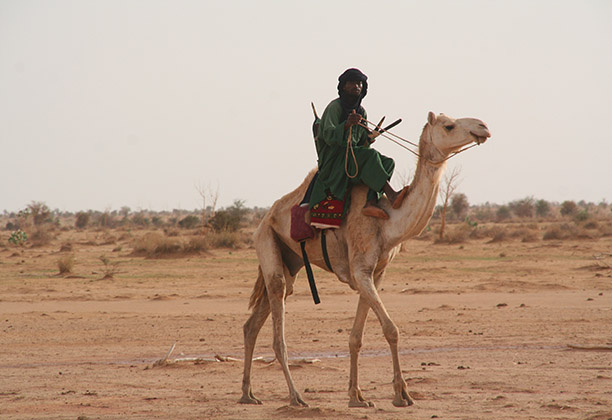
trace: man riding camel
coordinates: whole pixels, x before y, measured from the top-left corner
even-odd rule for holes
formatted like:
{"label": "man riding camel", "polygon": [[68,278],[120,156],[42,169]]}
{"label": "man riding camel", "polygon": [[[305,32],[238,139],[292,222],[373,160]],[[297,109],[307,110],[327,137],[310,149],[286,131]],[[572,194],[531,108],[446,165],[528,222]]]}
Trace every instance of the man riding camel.
{"label": "man riding camel", "polygon": [[[310,209],[331,194],[338,199],[348,201],[350,185],[362,183],[369,187],[366,203],[362,210],[363,215],[384,219],[390,218],[386,211],[377,206],[378,199],[384,191],[394,208],[399,208],[408,191],[408,186],[397,192],[393,190],[389,183],[395,166],[394,160],[369,147],[374,140],[370,137],[371,131],[360,125],[363,119],[367,119],[367,114],[361,103],[367,92],[367,76],[357,69],[351,68],[339,76],[338,91],[339,97],[331,102],[326,108],[321,118],[316,141],[319,174],[314,184],[310,202]],[[350,143],[346,143],[350,134]]]}

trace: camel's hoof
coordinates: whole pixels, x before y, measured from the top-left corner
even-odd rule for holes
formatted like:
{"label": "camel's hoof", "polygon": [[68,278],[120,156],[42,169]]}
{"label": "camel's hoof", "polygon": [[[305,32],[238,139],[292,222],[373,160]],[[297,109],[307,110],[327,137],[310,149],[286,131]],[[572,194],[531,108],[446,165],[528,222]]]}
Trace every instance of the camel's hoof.
{"label": "camel's hoof", "polygon": [[375,407],[374,403],[370,401],[361,400],[357,400],[355,401],[350,401],[348,406],[352,408],[364,408]]}
{"label": "camel's hoof", "polygon": [[292,397],[290,402],[290,406],[299,407],[309,407],[309,405],[301,398],[302,397],[298,395],[294,397]]}
{"label": "camel's hoof", "polygon": [[239,403],[244,404],[262,405],[263,404],[261,400],[258,399],[253,396],[248,396],[244,395],[239,401]]}
{"label": "camel's hoof", "polygon": [[404,392],[403,391],[401,397],[396,397],[393,401],[393,405],[396,407],[406,407],[410,406],[414,404],[414,400],[412,399],[408,393]]}

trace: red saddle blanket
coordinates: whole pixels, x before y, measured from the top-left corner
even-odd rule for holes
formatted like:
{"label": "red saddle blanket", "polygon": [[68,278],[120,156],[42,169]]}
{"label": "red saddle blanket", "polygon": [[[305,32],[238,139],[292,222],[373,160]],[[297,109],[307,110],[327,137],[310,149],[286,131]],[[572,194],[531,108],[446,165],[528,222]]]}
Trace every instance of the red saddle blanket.
{"label": "red saddle blanket", "polygon": [[311,216],[310,225],[320,229],[334,228],[338,228],[341,224],[344,212],[344,201],[336,198],[332,196],[328,196],[327,198],[314,206],[311,210]]}

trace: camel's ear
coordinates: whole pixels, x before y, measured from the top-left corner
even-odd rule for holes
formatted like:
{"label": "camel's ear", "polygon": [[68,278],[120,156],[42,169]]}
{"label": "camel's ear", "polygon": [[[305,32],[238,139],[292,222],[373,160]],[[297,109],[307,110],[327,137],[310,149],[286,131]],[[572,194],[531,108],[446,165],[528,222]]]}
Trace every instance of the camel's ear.
{"label": "camel's ear", "polygon": [[432,112],[430,111],[428,114],[428,122],[431,126],[432,125],[435,123],[436,119],[436,115]]}

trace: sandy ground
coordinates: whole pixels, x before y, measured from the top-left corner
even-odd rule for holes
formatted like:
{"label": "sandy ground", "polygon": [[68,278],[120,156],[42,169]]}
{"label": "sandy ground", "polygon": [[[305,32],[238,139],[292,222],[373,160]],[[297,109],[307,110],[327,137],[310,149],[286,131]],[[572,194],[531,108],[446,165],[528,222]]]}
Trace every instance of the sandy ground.
{"label": "sandy ground", "polygon": [[[294,378],[310,408],[289,408],[286,383],[271,348],[271,321],[264,326],[258,342],[253,373],[254,393],[265,405],[247,406],[236,403],[241,396],[242,354],[242,326],[248,316],[247,303],[258,267],[254,250],[214,250],[210,254],[177,259],[147,259],[131,256],[128,240],[108,240],[106,232],[63,232],[61,238],[44,248],[0,248],[0,419],[281,419],[292,418],[349,419],[571,419],[607,420],[612,418],[612,237],[591,241],[541,241],[532,243],[471,241],[462,245],[439,245],[413,240],[388,269],[381,296],[401,332],[401,359],[403,372],[417,405],[402,409],[392,406],[391,357],[375,316],[369,317],[360,364],[360,382],[365,396],[377,405],[371,409],[348,408],[348,338],[357,301],[355,293],[328,274],[315,269],[322,304],[314,306],[302,273],[288,302],[287,337]],[[76,262],[73,276],[58,277],[57,263],[61,241],[72,241]],[[120,270],[112,279],[101,279],[103,266],[98,257],[105,254]],[[168,365],[154,366],[176,344]]]}

